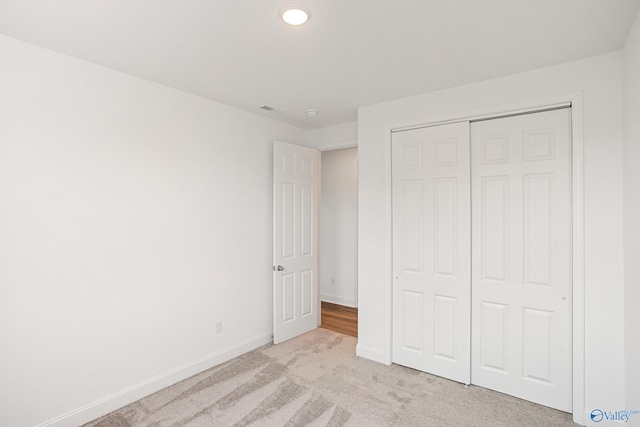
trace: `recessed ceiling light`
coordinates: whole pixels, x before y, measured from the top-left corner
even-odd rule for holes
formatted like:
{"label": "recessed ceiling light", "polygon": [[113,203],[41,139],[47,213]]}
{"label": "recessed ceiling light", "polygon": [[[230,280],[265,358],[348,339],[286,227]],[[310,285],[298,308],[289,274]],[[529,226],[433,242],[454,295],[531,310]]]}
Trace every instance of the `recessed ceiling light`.
{"label": "recessed ceiling light", "polygon": [[304,8],[294,5],[290,5],[284,7],[281,11],[280,16],[284,22],[290,25],[296,26],[301,25],[308,21],[310,15],[310,11]]}
{"label": "recessed ceiling light", "polygon": [[319,113],[318,110],[313,109],[309,109],[308,111],[307,109],[307,116],[310,117],[316,117],[318,114]]}

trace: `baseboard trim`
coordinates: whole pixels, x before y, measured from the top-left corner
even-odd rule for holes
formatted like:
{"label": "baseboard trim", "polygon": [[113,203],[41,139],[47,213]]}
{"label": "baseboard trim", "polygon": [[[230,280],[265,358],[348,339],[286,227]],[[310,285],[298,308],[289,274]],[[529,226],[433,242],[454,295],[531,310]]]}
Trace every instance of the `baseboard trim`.
{"label": "baseboard trim", "polygon": [[218,365],[264,345],[272,342],[272,332],[268,332],[262,335],[246,340],[236,345],[212,354],[144,381],[125,389],[88,404],[38,425],[37,427],[76,427],[96,419],[167,387],[192,376]]}
{"label": "baseboard trim", "polygon": [[343,297],[329,294],[321,294],[321,301],[332,303],[349,307],[357,307],[356,301],[352,298]]}
{"label": "baseboard trim", "polygon": [[361,345],[359,343],[356,347],[356,355],[373,361],[387,365],[391,365],[391,361],[386,357],[384,352],[378,349]]}

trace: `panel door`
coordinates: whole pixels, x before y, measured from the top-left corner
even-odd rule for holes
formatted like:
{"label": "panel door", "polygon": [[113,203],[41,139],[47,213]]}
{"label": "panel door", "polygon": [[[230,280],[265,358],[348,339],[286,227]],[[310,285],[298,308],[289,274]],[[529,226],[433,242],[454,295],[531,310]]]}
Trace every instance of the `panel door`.
{"label": "panel door", "polygon": [[472,190],[472,290],[472,383],[571,413],[571,342],[571,259],[572,223],[570,109],[560,110],[471,123]]}
{"label": "panel door", "polygon": [[317,249],[317,232],[319,173],[318,150],[281,142],[274,142],[274,187],[273,192],[274,214],[273,218],[274,242],[273,256],[274,262],[273,285],[274,291],[274,343],[279,343],[316,328],[318,324]]}
{"label": "panel door", "polygon": [[466,122],[394,133],[392,142],[393,222],[393,362],[467,384],[470,380],[470,184],[469,147],[469,124]]}

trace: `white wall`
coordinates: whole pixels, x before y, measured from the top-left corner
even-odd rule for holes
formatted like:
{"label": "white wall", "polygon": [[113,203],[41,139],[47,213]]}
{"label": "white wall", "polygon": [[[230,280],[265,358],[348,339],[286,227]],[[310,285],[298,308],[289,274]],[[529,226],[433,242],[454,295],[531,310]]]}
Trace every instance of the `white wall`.
{"label": "white wall", "polygon": [[[0,36],[0,301],[0,426],[32,426],[60,416],[58,425],[78,425],[205,368],[272,340],[272,140],[303,142],[307,136],[305,131],[184,93]],[[215,322],[223,321],[223,334],[215,335]]]}
{"label": "white wall", "polygon": [[321,300],[352,307],[357,307],[357,147],[339,150],[323,151],[321,155],[321,210],[319,236],[320,253],[319,264],[319,276],[321,295]]}
{"label": "white wall", "polygon": [[[624,54],[624,154],[624,255],[625,267],[624,271],[625,289],[625,325],[627,410],[640,410],[640,269],[638,265],[640,258],[640,103],[640,13],[636,18],[625,45]],[[634,420],[640,424],[640,415],[636,415]]]}
{"label": "white wall", "polygon": [[307,144],[308,146],[322,150],[329,150],[353,147],[357,146],[358,130],[358,122],[350,122],[342,124],[309,131],[307,137]]}
{"label": "white wall", "polygon": [[[622,53],[614,53],[597,57],[376,105],[360,108],[358,133],[359,163],[359,339],[357,351],[359,355],[386,363],[391,362],[391,259],[390,148],[389,129],[397,125],[417,124],[436,118],[453,118],[457,116],[492,111],[549,97],[580,91],[584,100],[584,136],[585,284],[585,408],[624,408],[624,366],[620,362],[624,356],[624,332],[622,258]],[[576,408],[579,419],[583,414]]]}

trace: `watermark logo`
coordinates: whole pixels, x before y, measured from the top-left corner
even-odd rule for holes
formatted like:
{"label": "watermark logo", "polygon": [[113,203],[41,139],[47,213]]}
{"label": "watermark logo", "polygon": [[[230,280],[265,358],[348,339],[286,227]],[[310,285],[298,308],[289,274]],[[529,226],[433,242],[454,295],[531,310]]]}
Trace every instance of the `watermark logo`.
{"label": "watermark logo", "polygon": [[611,411],[607,411],[599,409],[595,409],[590,412],[590,417],[592,421],[598,423],[608,421],[624,422],[627,423],[632,415],[640,415],[640,410],[628,411],[630,410]]}
{"label": "watermark logo", "polygon": [[602,411],[598,409],[594,409],[591,413],[590,416],[592,421],[596,422],[600,422],[603,420],[604,416],[603,412]]}

